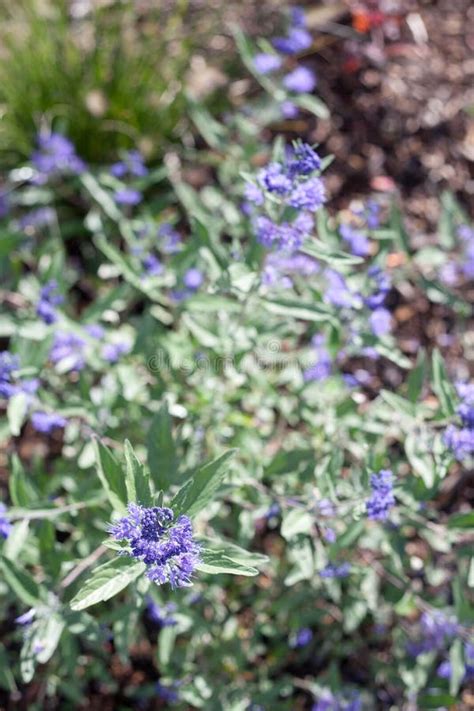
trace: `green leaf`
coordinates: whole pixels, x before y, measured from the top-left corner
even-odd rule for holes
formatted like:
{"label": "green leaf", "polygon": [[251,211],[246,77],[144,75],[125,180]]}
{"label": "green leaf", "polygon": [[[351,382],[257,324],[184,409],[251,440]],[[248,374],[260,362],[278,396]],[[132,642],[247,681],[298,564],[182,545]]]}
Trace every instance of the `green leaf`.
{"label": "green leaf", "polygon": [[313,238],[311,241],[304,244],[300,251],[319,260],[324,261],[334,266],[342,266],[359,264],[363,262],[362,258],[337,250],[333,250],[329,248],[322,242]]}
{"label": "green leaf", "polygon": [[10,496],[12,501],[15,506],[23,507],[27,507],[32,503],[37,500],[37,496],[31,483],[28,479],[18,455],[15,452],[12,457],[11,466],[11,470],[8,483]]}
{"label": "green leaf", "polygon": [[271,313],[292,318],[297,318],[308,321],[317,322],[326,321],[334,323],[337,327],[337,324],[331,312],[326,306],[319,304],[309,304],[291,300],[276,300],[262,299],[261,302],[263,307]]}
{"label": "green leaf", "polygon": [[407,394],[410,401],[414,403],[419,400],[422,390],[426,373],[426,354],[424,350],[420,350],[416,365],[409,374],[407,381]]}
{"label": "green leaf", "polygon": [[20,432],[27,413],[28,405],[27,397],[26,393],[20,392],[11,397],[8,403],[7,410],[7,416],[11,433],[14,436],[18,436]]}
{"label": "green leaf", "polygon": [[122,213],[115,203],[111,195],[105,190],[102,187],[95,177],[90,173],[86,172],[81,177],[81,181],[94,201],[98,203],[108,217],[118,223],[122,218]]}
{"label": "green leaf", "polygon": [[181,514],[185,514],[192,517],[206,506],[214,497],[224,478],[227,473],[227,465],[228,461],[234,454],[235,450],[229,450],[219,457],[200,468],[193,475],[176,494],[171,503],[171,507],[174,511],[176,516]]}
{"label": "green leaf", "polygon": [[113,454],[111,450],[104,445],[100,440],[94,439],[93,443],[94,447],[97,467],[97,472],[102,485],[114,510],[124,513],[127,505],[127,491],[124,474],[122,467]]}
{"label": "green leaf", "polygon": [[3,571],[5,579],[7,583],[20,600],[30,607],[35,607],[42,603],[43,596],[41,587],[36,583],[30,575],[22,570],[12,561],[4,557],[0,557],[0,566]]}
{"label": "green leaf", "polygon": [[467,528],[474,528],[474,511],[464,513],[459,513],[452,515],[449,519],[448,524],[448,528],[458,528],[462,529]]}
{"label": "green leaf", "polygon": [[285,540],[289,541],[300,534],[310,535],[314,528],[315,520],[311,514],[298,508],[294,508],[284,513],[281,528],[281,534]]}
{"label": "green leaf", "polygon": [[58,645],[62,633],[66,622],[57,615],[51,614],[41,621],[36,633],[37,641],[41,644],[41,648],[37,655],[37,661],[42,664],[47,663],[53,655]]}
{"label": "green leaf", "polygon": [[301,94],[296,96],[292,96],[290,100],[299,107],[304,109],[316,116],[317,118],[328,119],[330,115],[329,110],[325,103],[315,96],[307,94]]}
{"label": "green leaf", "polygon": [[203,548],[208,551],[219,552],[237,563],[252,567],[258,567],[269,562],[268,556],[252,551],[248,551],[233,543],[226,541],[204,537],[197,539],[203,544]]}
{"label": "green leaf", "polygon": [[141,562],[133,562],[127,557],[118,557],[98,567],[72,600],[70,604],[71,609],[77,611],[85,609],[91,606],[110,599],[120,592],[143,573],[146,569],[145,563]]}
{"label": "green leaf", "polygon": [[398,413],[405,417],[416,418],[417,416],[417,408],[412,402],[396,394],[386,390],[381,390],[380,395],[385,402]]}
{"label": "green leaf", "polygon": [[149,475],[145,468],[137,458],[129,441],[126,439],[124,444],[125,450],[125,457],[126,475],[125,480],[128,499],[129,502],[136,502],[145,505],[152,505],[152,497],[150,487]]}
{"label": "green leaf", "polygon": [[465,667],[463,655],[463,644],[461,639],[456,639],[450,649],[449,659],[451,665],[450,688],[450,692],[454,697],[458,692],[465,674]]}
{"label": "green leaf", "polygon": [[455,413],[456,405],[455,391],[448,377],[443,359],[439,351],[435,349],[432,356],[433,374],[433,389],[439,399],[440,405],[444,415],[451,418]]}
{"label": "green leaf", "polygon": [[175,444],[173,439],[172,426],[172,420],[165,402],[159,411],[154,416],[147,437],[147,446],[148,464],[153,482],[154,482],[156,489],[163,489],[165,492],[176,480],[178,465]]}
{"label": "green leaf", "polygon": [[432,460],[430,452],[426,451],[426,446],[424,448],[419,436],[415,432],[410,432],[406,437],[404,445],[406,454],[410,464],[415,472],[420,475],[427,489],[430,489],[434,486],[436,478],[436,469],[434,461]]}
{"label": "green leaf", "polygon": [[210,574],[219,574],[223,573],[246,576],[253,576],[258,575],[258,569],[235,561],[226,555],[224,551],[208,550],[204,549],[202,552],[202,562],[198,564],[197,569],[202,572]]}

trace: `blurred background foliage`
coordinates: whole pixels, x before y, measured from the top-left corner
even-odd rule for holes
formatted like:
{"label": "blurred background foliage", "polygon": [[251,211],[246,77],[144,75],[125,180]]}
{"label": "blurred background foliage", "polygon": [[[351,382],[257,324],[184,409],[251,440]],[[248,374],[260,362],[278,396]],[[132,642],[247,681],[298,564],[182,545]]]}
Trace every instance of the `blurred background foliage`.
{"label": "blurred background foliage", "polygon": [[113,159],[118,149],[138,146],[148,158],[161,154],[165,145],[178,139],[183,131],[186,109],[185,82],[193,45],[193,34],[182,30],[188,4],[187,0],[170,3],[152,3],[145,5],[132,1],[111,2],[51,0],[0,0],[0,158],[4,164],[13,165],[31,153],[38,131],[43,127],[51,127],[69,136],[85,161],[98,163]]}

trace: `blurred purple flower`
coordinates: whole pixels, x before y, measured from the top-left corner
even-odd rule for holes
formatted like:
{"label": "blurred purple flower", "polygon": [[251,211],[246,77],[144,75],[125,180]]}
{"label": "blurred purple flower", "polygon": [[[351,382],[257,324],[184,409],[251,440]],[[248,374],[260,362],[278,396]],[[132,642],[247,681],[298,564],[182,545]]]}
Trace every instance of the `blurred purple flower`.
{"label": "blurred purple flower", "polygon": [[46,434],[51,434],[55,429],[64,428],[68,421],[63,417],[56,413],[47,413],[43,411],[39,411],[31,414],[31,423],[36,431]]}
{"label": "blurred purple flower", "polygon": [[12,525],[8,519],[4,515],[7,510],[7,508],[3,502],[0,502],[0,536],[5,539],[8,537],[12,529]]}
{"label": "blurred purple flower", "polygon": [[142,193],[132,188],[123,188],[118,190],[114,194],[114,198],[117,204],[127,206],[134,206],[138,204],[142,201],[143,197]]}
{"label": "blurred purple flower", "polygon": [[183,277],[183,282],[186,288],[192,291],[198,290],[203,283],[204,277],[202,273],[199,269],[195,268],[189,268],[185,273]]}
{"label": "blurred purple flower", "polygon": [[253,65],[256,71],[260,74],[265,75],[271,73],[280,69],[282,65],[282,58],[275,54],[267,53],[262,52],[257,54],[253,58]]}
{"label": "blurred purple flower", "polygon": [[284,77],[283,82],[284,87],[289,91],[296,93],[309,93],[313,91],[317,83],[315,74],[309,69],[303,66],[299,66]]}

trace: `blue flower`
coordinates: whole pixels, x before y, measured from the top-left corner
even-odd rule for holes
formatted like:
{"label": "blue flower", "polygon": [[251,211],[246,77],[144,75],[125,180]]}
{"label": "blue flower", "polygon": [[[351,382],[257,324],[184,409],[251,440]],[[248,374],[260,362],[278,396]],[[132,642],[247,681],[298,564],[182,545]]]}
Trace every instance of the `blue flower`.
{"label": "blue flower", "polygon": [[15,622],[20,625],[30,625],[33,620],[36,614],[36,610],[35,608],[31,608],[31,609],[21,615],[15,619]]}
{"label": "blue flower", "polygon": [[70,173],[77,174],[85,171],[85,163],[76,155],[74,146],[67,138],[60,134],[56,133],[52,133],[48,135],[40,134],[37,139],[38,149],[31,155],[31,161],[40,174],[39,178],[33,182],[44,183],[49,177],[63,173]]}
{"label": "blue flower", "polygon": [[117,342],[115,343],[109,343],[104,345],[102,349],[102,357],[111,364],[115,363],[119,360],[121,356],[129,352],[130,348],[130,344],[123,342]]}
{"label": "blue flower", "polygon": [[128,515],[109,527],[109,531],[116,540],[127,540],[130,546],[130,555],[146,564],[148,578],[159,585],[169,582],[173,588],[192,585],[191,579],[196,567],[200,561],[200,547],[194,540],[191,520],[183,514],[175,520],[173,511],[168,508],[154,507],[148,508],[132,503],[128,507]]}
{"label": "blue flower", "polygon": [[269,164],[261,170],[258,176],[259,183],[269,192],[279,195],[284,195],[290,192],[292,188],[292,181],[285,171],[285,167],[279,163],[274,162]]}
{"label": "blue flower", "polygon": [[63,417],[56,413],[47,413],[43,411],[39,411],[31,414],[31,422],[35,430],[42,433],[48,434],[52,433],[55,429],[64,428],[68,421]]}
{"label": "blue flower", "polygon": [[294,26],[289,29],[287,36],[275,37],[272,43],[275,48],[276,49],[284,54],[291,55],[299,54],[309,48],[312,44],[312,35],[303,27]]}
{"label": "blue flower", "polygon": [[162,627],[175,626],[177,622],[173,615],[176,611],[177,607],[175,603],[170,602],[165,605],[160,605],[150,597],[147,600],[147,611],[151,620]]}
{"label": "blue flower", "polygon": [[142,193],[132,188],[123,188],[118,190],[114,192],[114,197],[117,204],[129,206],[134,206],[138,204],[142,201],[143,197]]}
{"label": "blue flower", "polygon": [[288,162],[288,170],[291,176],[306,176],[321,169],[321,158],[310,145],[299,141],[295,145]]}
{"label": "blue flower", "polygon": [[342,563],[338,564],[329,563],[325,568],[320,571],[320,576],[323,578],[345,578],[350,574],[351,570],[351,564],[347,562]]}
{"label": "blue flower", "polygon": [[324,300],[334,306],[341,308],[351,308],[354,304],[354,297],[347,285],[342,275],[332,269],[327,269],[323,272],[327,282],[327,287],[324,292]]}
{"label": "blue flower", "polygon": [[111,166],[110,171],[113,176],[119,178],[123,178],[127,176],[142,177],[146,176],[149,172],[144,164],[144,159],[138,150],[127,151],[124,157],[124,160],[116,163]]}
{"label": "blue flower", "polygon": [[340,224],[339,231],[341,236],[349,245],[351,251],[353,255],[364,257],[368,255],[370,251],[370,242],[366,235],[349,224]]}
{"label": "blue flower", "polygon": [[305,381],[322,381],[326,379],[330,376],[332,369],[332,360],[330,354],[325,345],[325,337],[319,334],[312,338],[313,349],[316,357],[315,362],[308,368],[304,371],[303,376]]}
{"label": "blue flower", "polygon": [[290,647],[295,648],[300,648],[308,645],[312,641],[313,637],[313,631],[309,628],[305,627],[298,630],[294,638],[290,642]]}
{"label": "blue flower", "polygon": [[260,206],[264,204],[264,196],[262,190],[256,185],[252,183],[247,183],[244,190],[244,195],[247,200],[255,205]]}
{"label": "blue flower", "polygon": [[179,249],[181,244],[181,237],[177,231],[168,223],[164,223],[159,227],[158,236],[161,241],[159,246],[162,252],[166,254],[173,254],[180,250]]}
{"label": "blue flower", "polygon": [[309,69],[303,66],[299,66],[284,77],[283,82],[284,87],[289,91],[296,93],[309,93],[313,91],[317,83],[315,74]]}
{"label": "blue flower", "polygon": [[282,65],[282,59],[278,55],[270,53],[262,53],[264,52],[256,54],[253,58],[253,64],[256,71],[260,74],[265,75],[271,73],[280,69]]}
{"label": "blue flower", "polygon": [[9,214],[10,208],[8,196],[5,192],[0,192],[0,219],[4,218]]}
{"label": "blue flower", "polygon": [[202,272],[196,268],[189,268],[185,273],[183,277],[183,282],[186,288],[192,291],[197,291],[202,284],[204,279]]}
{"label": "blue flower", "polygon": [[74,334],[60,331],[55,334],[53,344],[50,353],[50,359],[55,364],[61,364],[61,367],[64,368],[64,372],[79,371],[83,369],[85,365],[84,351],[86,344],[85,340]]}
{"label": "blue flower", "polygon": [[292,191],[288,201],[291,206],[298,209],[307,210],[311,212],[316,212],[326,202],[326,195],[324,185],[322,181],[319,177],[313,177],[303,183],[298,184]]}
{"label": "blue flower", "polygon": [[56,322],[58,317],[55,307],[63,303],[64,298],[61,294],[57,293],[58,287],[56,280],[50,280],[40,289],[40,295],[36,310],[37,315],[47,324],[49,325]]}
{"label": "blue flower", "polygon": [[103,327],[99,324],[89,324],[85,326],[86,333],[91,337],[95,339],[100,340],[104,337],[105,331]]}
{"label": "blue flower", "polygon": [[392,319],[390,312],[386,309],[381,307],[374,310],[370,316],[369,321],[371,329],[374,334],[379,337],[385,335],[390,332]]}
{"label": "blue flower", "polygon": [[179,682],[173,682],[173,684],[166,686],[157,681],[155,686],[155,690],[160,699],[162,699],[165,703],[174,704],[179,701],[179,695],[177,689],[179,686]]}
{"label": "blue flower", "polygon": [[49,207],[41,207],[28,212],[19,219],[18,224],[19,228],[24,231],[30,233],[44,226],[51,224],[55,218],[55,213],[53,209]]}
{"label": "blue flower", "polygon": [[156,276],[160,275],[163,271],[163,266],[159,259],[154,255],[150,253],[144,257],[143,262],[143,266],[146,273],[150,276]]}
{"label": "blue flower", "polygon": [[280,110],[283,117],[287,119],[293,119],[297,117],[299,113],[299,108],[293,102],[289,100],[284,100],[280,105]]}
{"label": "blue flower", "polygon": [[12,526],[9,520],[3,515],[7,509],[5,505],[0,501],[0,536],[6,539],[9,535],[11,531]]}
{"label": "blue flower", "polygon": [[8,399],[16,392],[16,386],[11,382],[13,373],[19,369],[20,365],[18,356],[13,355],[8,351],[0,351],[0,397]]}
{"label": "blue flower", "polygon": [[395,498],[393,492],[393,473],[389,470],[382,470],[377,473],[372,474],[370,480],[372,495],[366,503],[366,509],[368,518],[374,520],[385,521],[388,517],[389,511],[395,504]]}

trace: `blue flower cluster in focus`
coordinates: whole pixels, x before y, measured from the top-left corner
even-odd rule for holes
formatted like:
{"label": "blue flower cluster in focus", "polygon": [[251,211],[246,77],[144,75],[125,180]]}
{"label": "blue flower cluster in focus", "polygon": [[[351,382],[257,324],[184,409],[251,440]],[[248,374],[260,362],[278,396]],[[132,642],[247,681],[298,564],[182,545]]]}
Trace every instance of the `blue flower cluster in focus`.
{"label": "blue flower cluster in focus", "polygon": [[159,585],[169,583],[173,588],[190,586],[193,573],[200,560],[200,545],[194,540],[191,520],[186,515],[181,515],[175,520],[173,511],[165,507],[155,507],[147,508],[130,502],[128,509],[128,515],[109,527],[109,532],[118,541],[127,541],[130,547],[129,555],[146,563],[148,578]]}

